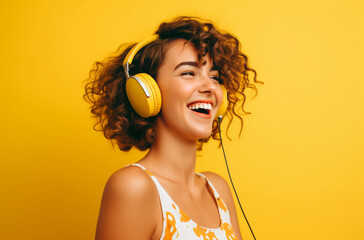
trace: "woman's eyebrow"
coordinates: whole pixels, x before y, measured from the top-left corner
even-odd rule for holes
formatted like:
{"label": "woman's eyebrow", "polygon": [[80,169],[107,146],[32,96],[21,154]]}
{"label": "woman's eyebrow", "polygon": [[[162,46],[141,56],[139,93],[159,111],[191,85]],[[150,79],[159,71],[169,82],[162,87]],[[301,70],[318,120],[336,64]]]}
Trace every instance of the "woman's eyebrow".
{"label": "woman's eyebrow", "polygon": [[173,71],[174,71],[180,67],[184,65],[192,66],[195,67],[199,67],[199,63],[194,61],[185,61],[187,62],[182,62],[177,65],[174,69]]}

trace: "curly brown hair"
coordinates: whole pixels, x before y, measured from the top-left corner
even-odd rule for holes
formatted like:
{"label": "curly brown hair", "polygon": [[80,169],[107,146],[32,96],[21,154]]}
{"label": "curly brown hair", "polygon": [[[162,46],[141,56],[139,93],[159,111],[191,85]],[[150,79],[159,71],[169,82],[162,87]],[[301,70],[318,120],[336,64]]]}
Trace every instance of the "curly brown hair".
{"label": "curly brown hair", "polygon": [[[209,21],[194,17],[178,17],[172,21],[162,23],[155,33],[159,35],[158,39],[144,47],[136,54],[130,67],[130,76],[140,72],[147,73],[156,79],[158,70],[164,59],[165,54],[168,49],[169,43],[177,39],[185,39],[194,45],[198,52],[199,60],[208,54],[213,61],[214,67],[219,71],[220,83],[224,85],[227,90],[228,106],[226,113],[229,119],[227,130],[230,126],[234,115],[241,121],[240,134],[243,127],[243,118],[236,112],[239,104],[244,114],[249,114],[243,109],[246,98],[245,92],[246,88],[251,88],[257,91],[255,83],[262,83],[257,78],[256,71],[248,66],[248,57],[240,51],[240,42],[233,35],[216,29],[213,24]],[[116,142],[122,151],[127,151],[134,147],[144,151],[152,146],[156,136],[155,123],[158,116],[147,118],[140,117],[132,108],[128,100],[125,89],[126,79],[123,66],[124,59],[129,51],[135,44],[119,46],[116,56],[110,57],[101,62],[97,61],[90,72],[88,82],[85,87],[84,99],[91,104],[91,112],[97,120],[94,126],[94,130],[103,131],[105,137]],[[199,139],[198,150],[202,150],[202,144],[212,138],[218,140],[218,123],[216,119],[213,124],[211,136],[205,139]],[[248,79],[253,78],[253,82]]]}

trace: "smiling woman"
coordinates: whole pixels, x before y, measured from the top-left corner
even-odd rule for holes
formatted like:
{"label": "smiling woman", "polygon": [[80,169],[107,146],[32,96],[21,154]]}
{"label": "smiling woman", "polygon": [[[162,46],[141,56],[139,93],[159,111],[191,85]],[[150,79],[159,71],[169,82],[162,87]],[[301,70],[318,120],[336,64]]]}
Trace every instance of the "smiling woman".
{"label": "smiling woman", "polygon": [[223,93],[218,81],[218,71],[214,69],[212,60],[208,53],[199,60],[197,49],[185,39],[177,39],[170,43],[167,51],[165,55],[164,63],[159,67],[157,78],[157,82],[162,94],[162,109],[160,117],[163,121],[157,121],[157,128],[160,129],[159,122],[164,123],[170,131],[180,131],[175,137],[187,138],[194,143],[198,139],[206,138],[211,135],[212,125],[223,97]]}
{"label": "smiling woman", "polygon": [[[240,42],[232,35],[217,30],[212,23],[196,18],[180,17],[171,22],[161,24],[155,34],[140,43],[127,47],[118,55],[101,62],[96,62],[95,67],[90,73],[90,81],[86,86],[85,99],[92,104],[91,111],[98,120],[96,124],[104,133],[105,137],[116,142],[122,151],[127,151],[134,147],[142,150],[149,149],[148,154],[137,163],[120,169],[111,176],[106,185],[102,201],[96,235],[96,239],[198,239],[202,236],[206,239],[241,239],[235,207],[228,185],[223,178],[214,173],[195,173],[196,150],[211,138],[218,139],[218,125],[216,116],[227,113],[231,122],[233,116],[241,118],[235,111],[236,104],[244,105],[246,87],[255,89],[256,75],[254,70],[248,67],[247,58],[240,50]],[[252,82],[249,81],[249,73],[252,73]]]}

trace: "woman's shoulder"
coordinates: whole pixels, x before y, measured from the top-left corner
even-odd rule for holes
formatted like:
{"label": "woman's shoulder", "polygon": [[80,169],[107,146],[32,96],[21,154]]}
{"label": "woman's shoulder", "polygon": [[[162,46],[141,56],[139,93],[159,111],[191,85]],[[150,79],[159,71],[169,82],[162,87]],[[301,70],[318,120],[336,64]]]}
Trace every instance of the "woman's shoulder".
{"label": "woman's shoulder", "polygon": [[155,193],[153,185],[154,185],[152,180],[144,170],[137,166],[129,165],[118,170],[111,175],[108,180],[105,187],[105,191],[107,191],[115,195],[118,195],[126,197],[139,197]]}
{"label": "woman's shoulder", "polygon": [[227,181],[220,175],[216,173],[212,172],[202,172],[203,175],[209,180],[216,190],[221,198],[222,198],[227,205],[228,205],[229,209],[233,207],[233,201],[231,192],[230,187]]}
{"label": "woman's shoulder", "polygon": [[[150,238],[157,227],[162,217],[160,213],[158,193],[150,176],[137,166],[129,166],[118,170],[111,175],[106,183],[102,199],[96,235],[96,239],[106,239],[106,236],[120,237],[120,239],[145,239]],[[144,231],[134,231],[139,228]]]}
{"label": "woman's shoulder", "polygon": [[214,172],[206,171],[208,172],[202,172],[202,173],[212,184],[215,188],[220,194],[221,195],[226,192],[229,193],[230,193],[230,189],[228,184],[226,180],[220,175]]}

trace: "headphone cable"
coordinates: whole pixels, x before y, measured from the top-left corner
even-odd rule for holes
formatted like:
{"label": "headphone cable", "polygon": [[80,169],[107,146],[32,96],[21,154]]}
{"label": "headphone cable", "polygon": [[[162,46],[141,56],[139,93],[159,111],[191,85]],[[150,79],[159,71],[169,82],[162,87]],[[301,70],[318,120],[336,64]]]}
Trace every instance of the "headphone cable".
{"label": "headphone cable", "polygon": [[238,196],[233,183],[230,173],[226,157],[222,140],[221,133],[221,129],[220,127],[222,118],[221,114],[218,118],[218,124],[220,140],[226,165],[228,174],[235,194],[239,204],[241,210],[249,228],[254,239],[255,240],[256,240],[255,236],[252,229],[244,212]]}

